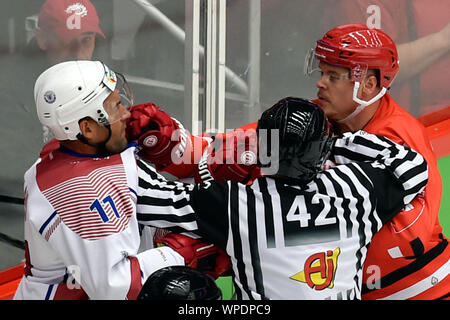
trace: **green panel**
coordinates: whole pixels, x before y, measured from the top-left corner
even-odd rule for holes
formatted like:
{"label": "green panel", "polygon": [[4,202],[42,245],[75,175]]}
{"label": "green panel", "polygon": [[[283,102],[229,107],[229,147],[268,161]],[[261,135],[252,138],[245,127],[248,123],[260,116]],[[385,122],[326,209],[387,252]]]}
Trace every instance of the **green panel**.
{"label": "green panel", "polygon": [[216,280],[216,283],[222,292],[222,299],[225,300],[231,300],[234,295],[235,292],[231,276],[227,277],[221,277]]}
{"label": "green panel", "polygon": [[443,185],[443,189],[441,202],[441,206],[439,216],[440,223],[444,230],[444,234],[448,237],[450,237],[450,155],[445,157],[438,159],[438,164],[439,170],[441,174]]}

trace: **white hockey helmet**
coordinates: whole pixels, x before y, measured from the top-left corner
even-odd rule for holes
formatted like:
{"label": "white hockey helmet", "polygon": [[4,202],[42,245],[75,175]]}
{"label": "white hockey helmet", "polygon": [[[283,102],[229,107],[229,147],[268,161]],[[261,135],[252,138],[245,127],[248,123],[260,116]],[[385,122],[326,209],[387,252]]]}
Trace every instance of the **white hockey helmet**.
{"label": "white hockey helmet", "polygon": [[41,123],[49,128],[57,140],[77,140],[77,135],[80,134],[79,120],[89,117],[101,124],[106,126],[120,120],[119,113],[115,114],[104,109],[103,101],[116,89],[121,96],[122,104],[126,107],[133,105],[133,98],[132,93],[125,79],[122,75],[111,70],[103,63],[99,61],[68,61],[52,66],[41,74],[35,82],[34,94],[38,117]]}

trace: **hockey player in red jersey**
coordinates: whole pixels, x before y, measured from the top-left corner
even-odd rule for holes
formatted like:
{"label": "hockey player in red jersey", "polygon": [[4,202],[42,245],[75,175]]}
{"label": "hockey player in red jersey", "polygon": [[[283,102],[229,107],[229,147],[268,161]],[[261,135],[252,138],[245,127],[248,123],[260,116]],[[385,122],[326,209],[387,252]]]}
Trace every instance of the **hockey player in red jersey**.
{"label": "hockey player in red jersey", "polygon": [[[398,143],[407,145],[423,155],[430,167],[430,179],[424,195],[414,200],[411,205],[380,230],[371,242],[363,272],[363,299],[432,299],[449,298],[450,278],[450,249],[447,238],[443,234],[438,218],[442,188],[442,184],[435,157],[423,126],[397,104],[387,92],[395,78],[399,68],[396,46],[390,37],[383,31],[356,24],[340,26],[328,31],[319,41],[306,60],[305,71],[310,75],[318,74],[317,87],[317,103],[341,133],[363,129],[370,133],[383,135]],[[226,179],[241,181],[250,181],[261,173],[254,163],[232,161],[251,148],[250,139],[239,139],[241,145],[226,143],[227,139],[235,139],[238,130],[212,137],[188,136],[181,145],[181,153],[171,155],[170,150],[180,142],[176,138],[171,140],[172,132],[159,133],[168,138],[162,144],[144,145],[145,138],[159,132],[158,123],[171,118],[151,104],[144,104],[133,108],[128,122],[127,133],[130,139],[139,139],[143,157],[155,163],[158,169],[179,177],[196,176],[198,181],[202,180],[201,170],[206,171],[206,176],[221,180]],[[257,123],[251,123],[239,129],[254,131]],[[156,125],[148,132],[148,123]],[[161,155],[165,151],[166,155],[163,162]],[[178,125],[174,124],[172,130],[178,129]],[[233,159],[227,159],[227,155],[232,155]],[[212,147],[212,139],[217,143]],[[218,158],[226,160],[221,162]]]}

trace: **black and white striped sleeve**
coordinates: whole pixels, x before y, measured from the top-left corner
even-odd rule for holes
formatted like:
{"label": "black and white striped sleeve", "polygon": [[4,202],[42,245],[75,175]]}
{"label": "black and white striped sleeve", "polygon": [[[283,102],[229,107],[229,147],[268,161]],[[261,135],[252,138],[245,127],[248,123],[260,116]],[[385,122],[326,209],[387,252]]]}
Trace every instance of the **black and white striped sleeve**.
{"label": "black and white striped sleeve", "polygon": [[139,159],[137,162],[138,168],[137,213],[137,220],[142,224],[166,229],[178,233],[193,233],[206,239],[218,245],[225,245],[228,233],[228,204],[228,185],[215,182],[211,182],[195,185],[169,181],[159,174],[149,165]]}
{"label": "black and white striped sleeve", "polygon": [[425,159],[418,153],[408,147],[399,145],[384,137],[371,134],[361,131],[354,133],[347,133],[337,140],[334,146],[334,159],[337,164],[344,164],[358,169],[363,176],[369,179],[373,189],[374,195],[377,200],[377,211],[381,218],[386,221],[393,217],[392,213],[399,211],[414,198],[423,191],[428,181],[428,168]]}

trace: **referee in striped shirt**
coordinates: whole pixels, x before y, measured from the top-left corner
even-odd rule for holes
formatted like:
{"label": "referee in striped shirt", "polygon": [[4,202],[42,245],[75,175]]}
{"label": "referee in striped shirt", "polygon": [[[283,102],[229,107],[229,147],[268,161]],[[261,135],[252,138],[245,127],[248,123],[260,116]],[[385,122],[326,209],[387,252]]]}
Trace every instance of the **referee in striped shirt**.
{"label": "referee in striped shirt", "polygon": [[[166,229],[179,233],[192,233],[224,249],[231,258],[234,283],[238,299],[361,299],[362,268],[371,239],[377,231],[417,195],[423,191],[428,179],[427,164],[420,154],[406,147],[396,144],[385,138],[359,131],[334,138],[325,115],[313,102],[297,98],[285,98],[263,113],[258,123],[258,133],[267,130],[268,142],[272,131],[278,129],[279,153],[271,156],[271,168],[275,164],[278,170],[270,175],[258,179],[250,186],[230,181],[225,184],[211,182],[195,185],[167,181],[144,162],[138,160],[139,182],[137,213],[141,223]],[[327,170],[321,170],[330,153],[337,166]],[[261,139],[259,152],[268,149]]]}

